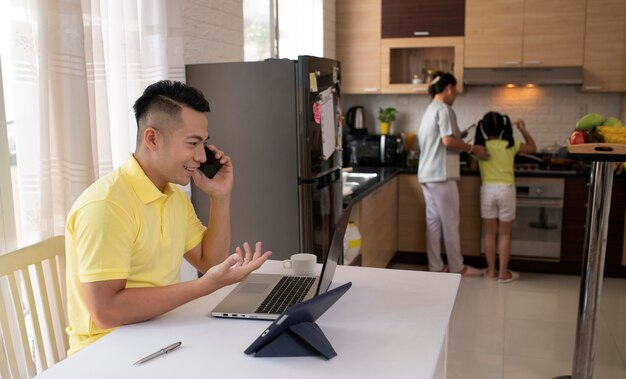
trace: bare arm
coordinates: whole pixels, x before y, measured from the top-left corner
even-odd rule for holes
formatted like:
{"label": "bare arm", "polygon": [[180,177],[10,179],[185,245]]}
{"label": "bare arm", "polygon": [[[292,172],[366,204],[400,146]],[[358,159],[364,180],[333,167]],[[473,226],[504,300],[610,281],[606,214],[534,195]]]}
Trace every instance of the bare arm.
{"label": "bare arm", "polygon": [[536,152],[536,145],[534,140],[527,130],[525,124],[523,120],[520,119],[513,122],[513,123],[518,129],[526,142],[521,144],[519,152],[523,153],[527,153],[531,154]]}
{"label": "bare arm", "polygon": [[82,288],[88,309],[98,327],[108,329],[122,325],[144,321],[163,314],[177,307],[190,301],[213,292],[222,287],[241,281],[265,262],[272,252],[261,253],[262,243],[257,243],[253,255],[248,244],[244,244],[245,254],[237,247],[237,253],[230,256],[218,265],[211,268],[201,278],[194,280],[161,287],[126,288],[126,280],[111,280],[86,283],[82,283]]}
{"label": "bare arm", "polygon": [[211,204],[208,227],[204,234],[202,243],[193,248],[185,254],[185,259],[200,272],[206,272],[213,266],[221,262],[227,257],[231,242],[230,195],[222,197],[211,197]]}
{"label": "bare arm", "polygon": [[466,143],[453,135],[442,137],[442,142],[447,149],[452,150],[469,153],[474,155],[479,159],[484,160],[488,158],[488,154],[486,150],[483,146],[478,145],[474,145]]}
{"label": "bare arm", "polygon": [[231,195],[233,184],[233,172],[232,163],[229,157],[211,145],[210,148],[223,165],[213,179],[209,179],[197,171],[193,174],[194,183],[208,195],[211,199],[211,205],[208,225],[201,244],[188,251],[185,255],[185,259],[197,269],[203,273],[213,266],[223,261],[228,256],[231,240],[231,215],[230,211],[231,199]]}

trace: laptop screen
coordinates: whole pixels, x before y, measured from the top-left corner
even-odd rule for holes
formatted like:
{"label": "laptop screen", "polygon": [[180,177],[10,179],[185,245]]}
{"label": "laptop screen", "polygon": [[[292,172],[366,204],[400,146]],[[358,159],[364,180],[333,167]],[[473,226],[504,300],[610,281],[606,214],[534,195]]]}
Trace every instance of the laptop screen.
{"label": "laptop screen", "polygon": [[332,237],[320,277],[317,291],[317,295],[324,293],[327,291],[333,279],[335,270],[339,260],[343,253],[343,242],[345,234],[351,211],[351,204],[349,204],[343,211],[342,215],[333,230]]}

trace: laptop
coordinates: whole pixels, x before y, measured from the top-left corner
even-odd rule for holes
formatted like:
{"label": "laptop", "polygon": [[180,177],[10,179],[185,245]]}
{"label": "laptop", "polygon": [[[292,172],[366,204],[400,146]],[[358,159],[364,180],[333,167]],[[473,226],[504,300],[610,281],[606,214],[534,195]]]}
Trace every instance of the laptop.
{"label": "laptop", "polygon": [[351,210],[351,205],[344,209],[342,216],[333,229],[332,236],[319,277],[296,276],[279,274],[262,274],[254,273],[249,275],[244,281],[240,283],[212,310],[211,315],[215,317],[259,319],[266,320],[275,320],[288,307],[327,292],[332,282],[336,267],[343,252],[343,242]]}

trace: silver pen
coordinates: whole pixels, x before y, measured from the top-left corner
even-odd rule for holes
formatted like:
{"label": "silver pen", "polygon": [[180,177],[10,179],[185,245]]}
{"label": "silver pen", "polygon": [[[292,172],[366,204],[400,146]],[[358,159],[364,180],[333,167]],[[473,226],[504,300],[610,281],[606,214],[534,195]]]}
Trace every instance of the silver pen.
{"label": "silver pen", "polygon": [[162,355],[164,355],[178,348],[182,345],[182,342],[177,342],[163,348],[158,351],[147,356],[134,363],[134,365],[138,365],[146,362]]}

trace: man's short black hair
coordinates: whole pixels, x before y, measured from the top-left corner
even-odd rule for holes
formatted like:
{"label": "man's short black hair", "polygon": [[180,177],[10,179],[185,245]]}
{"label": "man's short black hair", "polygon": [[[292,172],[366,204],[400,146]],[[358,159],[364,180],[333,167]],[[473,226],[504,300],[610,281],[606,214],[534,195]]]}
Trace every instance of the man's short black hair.
{"label": "man's short black hair", "polygon": [[143,92],[142,96],[137,99],[133,107],[135,113],[135,117],[138,125],[141,118],[150,110],[154,108],[174,116],[178,115],[183,105],[187,106],[199,112],[210,112],[210,107],[202,92],[181,82],[166,80],[162,80],[147,87]]}

